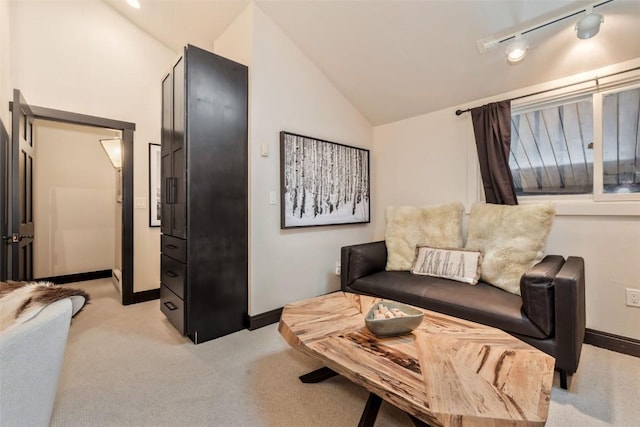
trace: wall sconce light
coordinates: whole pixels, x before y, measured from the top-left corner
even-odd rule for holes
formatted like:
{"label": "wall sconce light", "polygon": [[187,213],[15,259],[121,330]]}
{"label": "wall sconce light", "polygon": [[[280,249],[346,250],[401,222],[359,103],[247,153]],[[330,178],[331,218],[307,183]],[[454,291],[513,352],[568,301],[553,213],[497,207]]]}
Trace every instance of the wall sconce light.
{"label": "wall sconce light", "polygon": [[110,139],[99,139],[100,143],[112,164],[114,168],[118,169],[122,169],[122,159],[121,138],[112,138]]}
{"label": "wall sconce light", "polygon": [[505,52],[507,59],[510,63],[515,63],[521,61],[526,55],[529,45],[527,40],[522,38],[520,34],[515,37],[515,40],[508,45]]}
{"label": "wall sconce light", "polygon": [[116,138],[100,139],[99,141],[109,159],[116,171],[116,202],[121,203],[122,201],[122,152],[121,139],[117,137]]}
{"label": "wall sconce light", "polygon": [[602,15],[593,13],[593,7],[590,7],[585,10],[586,14],[580,21],[576,24],[575,29],[577,33],[577,37],[580,39],[587,39],[591,38],[597,34],[600,29],[600,25],[605,21]]}

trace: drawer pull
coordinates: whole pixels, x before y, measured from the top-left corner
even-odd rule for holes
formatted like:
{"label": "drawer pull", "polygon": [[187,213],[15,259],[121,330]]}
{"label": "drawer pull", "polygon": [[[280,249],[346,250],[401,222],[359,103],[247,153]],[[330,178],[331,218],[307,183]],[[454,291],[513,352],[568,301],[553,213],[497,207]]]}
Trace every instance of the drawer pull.
{"label": "drawer pull", "polygon": [[172,244],[168,244],[165,246],[169,249],[177,249],[177,246],[176,246]]}
{"label": "drawer pull", "polygon": [[172,271],[171,272],[170,270],[165,273],[170,277],[177,277],[178,275]]}
{"label": "drawer pull", "polygon": [[173,311],[177,309],[178,307],[170,301],[162,303],[171,311]]}

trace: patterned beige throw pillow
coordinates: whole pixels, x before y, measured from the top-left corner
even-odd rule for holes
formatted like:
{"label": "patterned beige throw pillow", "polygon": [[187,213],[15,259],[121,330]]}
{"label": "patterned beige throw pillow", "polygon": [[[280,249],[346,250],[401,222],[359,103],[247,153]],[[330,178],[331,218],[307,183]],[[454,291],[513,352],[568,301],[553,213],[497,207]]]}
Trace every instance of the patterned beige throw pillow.
{"label": "patterned beige throw pillow", "polygon": [[406,271],[410,270],[414,260],[416,246],[423,245],[434,247],[462,247],[462,216],[464,208],[460,202],[422,207],[404,206],[391,206],[386,208],[386,221],[385,240],[388,254],[387,258],[386,271]]}
{"label": "patterned beige throw pillow", "polygon": [[476,285],[480,277],[480,270],[482,255],[481,251],[476,251],[465,249],[456,249],[434,248],[426,246],[418,246],[416,249],[416,256],[410,273],[418,275],[424,275],[445,278],[473,285]]}
{"label": "patterned beige throw pillow", "polygon": [[483,260],[481,266],[481,280],[514,294],[520,295],[520,278],[530,268],[542,260],[546,243],[555,215],[555,207],[550,203],[509,206],[492,204],[476,203],[472,207],[469,219],[466,248],[483,251]]}

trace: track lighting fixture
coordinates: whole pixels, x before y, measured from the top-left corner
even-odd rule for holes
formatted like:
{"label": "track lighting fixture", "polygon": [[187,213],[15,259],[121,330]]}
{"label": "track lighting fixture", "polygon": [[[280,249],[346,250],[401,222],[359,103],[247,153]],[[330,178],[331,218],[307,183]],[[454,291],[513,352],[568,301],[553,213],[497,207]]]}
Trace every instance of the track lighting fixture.
{"label": "track lighting fixture", "polygon": [[580,21],[576,24],[575,29],[577,33],[577,37],[580,39],[588,39],[593,37],[599,32],[601,23],[603,23],[604,19],[602,15],[593,13],[593,7],[590,7],[585,10],[586,14]]}
{"label": "track lighting fixture", "polygon": [[550,18],[535,25],[526,28],[522,28],[513,33],[504,35],[500,37],[492,36],[477,41],[477,45],[480,52],[483,53],[504,44],[508,44],[505,52],[507,59],[510,63],[515,63],[523,59],[526,55],[527,50],[529,46],[527,40],[522,37],[534,31],[580,15],[586,13],[575,25],[576,34],[579,39],[588,39],[598,34],[601,25],[604,21],[603,16],[592,12],[594,8],[601,7],[615,0],[600,0],[573,10],[566,12],[559,16]]}
{"label": "track lighting fixture", "polygon": [[522,38],[520,34],[515,37],[515,40],[508,45],[505,53],[509,62],[513,63],[521,61],[526,55],[527,50],[529,46],[527,40]]}

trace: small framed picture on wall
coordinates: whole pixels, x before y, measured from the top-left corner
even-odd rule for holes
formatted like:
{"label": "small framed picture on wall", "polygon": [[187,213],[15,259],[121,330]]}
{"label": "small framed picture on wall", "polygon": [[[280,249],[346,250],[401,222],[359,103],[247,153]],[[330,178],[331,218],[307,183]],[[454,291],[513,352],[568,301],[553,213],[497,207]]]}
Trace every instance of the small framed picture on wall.
{"label": "small framed picture on wall", "polygon": [[160,170],[161,158],[161,145],[151,143],[149,146],[149,227],[159,227],[161,224],[161,174]]}

